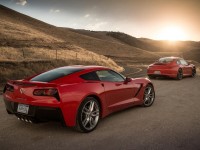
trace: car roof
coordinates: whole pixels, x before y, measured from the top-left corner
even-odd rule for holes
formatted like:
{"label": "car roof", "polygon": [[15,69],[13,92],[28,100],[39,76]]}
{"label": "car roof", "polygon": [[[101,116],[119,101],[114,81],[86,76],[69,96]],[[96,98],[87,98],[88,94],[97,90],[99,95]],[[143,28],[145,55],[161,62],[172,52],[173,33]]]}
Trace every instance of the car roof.
{"label": "car roof", "polygon": [[169,59],[167,58],[172,59],[183,59],[180,57],[176,57],[172,56],[170,57],[162,57],[160,58]]}
{"label": "car roof", "polygon": [[83,65],[73,65],[69,66],[59,67],[60,68],[67,68],[65,69],[70,68],[74,68],[86,70],[99,70],[106,69],[110,69],[110,68],[102,66],[92,65],[85,66]]}

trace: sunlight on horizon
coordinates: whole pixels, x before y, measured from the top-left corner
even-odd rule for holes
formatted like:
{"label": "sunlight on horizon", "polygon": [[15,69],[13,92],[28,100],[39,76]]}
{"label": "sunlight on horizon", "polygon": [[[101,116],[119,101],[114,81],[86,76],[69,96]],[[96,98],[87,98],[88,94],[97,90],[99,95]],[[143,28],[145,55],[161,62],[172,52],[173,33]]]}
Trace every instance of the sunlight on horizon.
{"label": "sunlight on horizon", "polygon": [[177,26],[168,26],[160,30],[160,32],[156,35],[156,39],[161,40],[176,41],[183,41],[187,40],[187,38],[186,34],[182,28]]}

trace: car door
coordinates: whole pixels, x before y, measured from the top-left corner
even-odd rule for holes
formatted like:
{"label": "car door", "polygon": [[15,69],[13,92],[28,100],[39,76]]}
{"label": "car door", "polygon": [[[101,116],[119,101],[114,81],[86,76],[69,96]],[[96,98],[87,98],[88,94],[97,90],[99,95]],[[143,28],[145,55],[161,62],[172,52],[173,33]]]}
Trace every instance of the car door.
{"label": "car door", "polygon": [[111,111],[122,109],[129,106],[133,104],[134,100],[134,96],[137,90],[134,90],[134,87],[132,83],[130,82],[125,83],[125,78],[121,75],[111,70],[99,70],[101,71],[97,71],[96,73],[101,81],[105,89],[106,103],[108,107]]}

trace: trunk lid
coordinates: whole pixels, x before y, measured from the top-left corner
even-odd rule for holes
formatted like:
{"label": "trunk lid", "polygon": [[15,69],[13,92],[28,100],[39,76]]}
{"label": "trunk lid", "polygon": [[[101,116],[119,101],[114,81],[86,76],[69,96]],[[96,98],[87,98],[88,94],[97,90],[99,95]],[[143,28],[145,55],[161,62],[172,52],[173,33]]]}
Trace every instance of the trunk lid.
{"label": "trunk lid", "polygon": [[[34,100],[33,93],[33,92],[35,89],[52,88],[56,88],[57,86],[56,84],[43,82],[34,82],[19,80],[12,80],[8,81],[6,86],[10,86],[13,87],[13,91],[11,91],[13,92],[9,91],[5,94],[12,99],[17,101],[26,100]],[[5,92],[7,91],[5,87],[4,93]]]}
{"label": "trunk lid", "polygon": [[149,66],[149,68],[154,69],[166,69],[170,67],[172,63],[164,63],[157,62],[153,63],[153,64]]}

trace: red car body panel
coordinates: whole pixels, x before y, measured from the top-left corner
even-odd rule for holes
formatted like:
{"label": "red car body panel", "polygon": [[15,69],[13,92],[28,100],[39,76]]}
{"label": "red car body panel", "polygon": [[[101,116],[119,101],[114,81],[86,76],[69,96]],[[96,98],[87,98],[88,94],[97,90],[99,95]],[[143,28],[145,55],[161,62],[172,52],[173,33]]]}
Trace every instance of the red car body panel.
{"label": "red car body panel", "polygon": [[[83,69],[83,70],[68,75],[49,82],[40,82],[30,81],[33,77],[22,80],[12,81],[8,81],[8,85],[14,87],[14,92],[4,90],[3,95],[7,110],[15,114],[17,114],[16,110],[14,110],[14,106],[9,106],[8,103],[26,104],[32,106],[38,106],[43,107],[56,108],[61,110],[64,121],[67,126],[76,126],[76,121],[77,113],[80,105],[85,98],[89,96],[93,96],[99,101],[101,108],[101,118],[105,117],[111,113],[131,106],[143,104],[144,91],[147,84],[152,84],[150,80],[146,78],[140,78],[132,79],[128,82],[119,82],[91,81],[82,79],[80,76],[87,73],[100,70],[110,70],[109,68],[98,66],[68,66],[71,67],[78,67]],[[58,100],[56,97],[48,96],[35,96],[33,93],[35,89],[47,89],[49,88],[56,88],[58,92],[59,98]]]}
{"label": "red car body panel", "polygon": [[147,75],[149,76],[153,76],[157,77],[161,76],[165,76],[173,78],[176,78],[177,76],[178,70],[181,68],[183,72],[183,76],[190,76],[192,75],[192,71],[195,66],[192,64],[185,65],[181,64],[177,64],[177,60],[178,61],[183,58],[175,57],[165,57],[167,58],[171,58],[172,60],[171,62],[167,63],[162,63],[156,62],[148,66],[147,71]]}

